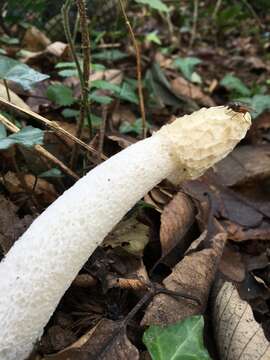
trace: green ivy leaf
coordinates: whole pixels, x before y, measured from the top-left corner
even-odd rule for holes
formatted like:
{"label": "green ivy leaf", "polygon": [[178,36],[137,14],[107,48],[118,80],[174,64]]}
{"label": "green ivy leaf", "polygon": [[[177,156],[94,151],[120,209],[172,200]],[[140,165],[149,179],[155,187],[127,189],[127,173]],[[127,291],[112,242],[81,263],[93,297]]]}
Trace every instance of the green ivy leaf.
{"label": "green ivy leaf", "polygon": [[115,93],[120,93],[121,89],[121,87],[120,86],[109,82],[110,81],[102,80],[95,80],[91,82],[91,88],[96,88],[102,90],[107,90],[111,91]]}
{"label": "green ivy leaf", "polygon": [[[142,119],[140,118],[136,120],[134,121],[136,122],[130,123],[127,121],[125,121],[121,124],[119,129],[120,133],[124,134],[131,133],[135,133],[138,135],[142,133]],[[150,125],[146,124],[146,127],[149,128],[149,126]]]}
{"label": "green ivy leaf", "polygon": [[60,106],[69,106],[76,102],[76,100],[73,96],[73,94],[72,90],[68,87],[64,85],[60,84],[52,84],[54,85],[50,85],[47,89],[47,95],[48,99]]}
{"label": "green ivy leaf", "polygon": [[111,103],[114,100],[110,97],[105,95],[100,95],[96,92],[93,92],[93,93],[89,95],[89,99],[92,101],[93,101],[97,103],[106,105]]}
{"label": "green ivy leaf", "polygon": [[130,102],[136,104],[140,103],[139,102],[137,94],[134,89],[128,82],[124,82],[121,88],[121,90],[119,94],[118,93],[118,97],[122,99]]}
{"label": "green ivy leaf", "polygon": [[66,109],[63,110],[61,114],[64,116],[62,117],[69,118],[75,118],[79,116],[80,112],[79,110],[66,108]]}
{"label": "green ivy leaf", "polygon": [[19,44],[19,39],[14,37],[11,37],[7,35],[4,35],[0,37],[0,42],[1,42],[8,45],[15,45]]}
{"label": "green ivy leaf", "polygon": [[149,33],[146,36],[146,40],[149,42],[155,43],[156,44],[161,45],[161,41],[157,33],[157,31],[153,31]]}
{"label": "green ivy leaf", "polygon": [[195,66],[202,62],[201,61],[199,58],[193,57],[187,57],[185,58],[179,58],[174,61],[174,66],[179,69],[187,80],[192,81],[192,76],[194,72]]}
{"label": "green ivy leaf", "polygon": [[0,124],[0,139],[6,138],[7,136],[7,134],[5,126],[2,124]]}
{"label": "green ivy leaf", "polygon": [[63,176],[60,170],[56,168],[53,168],[49,170],[42,173],[37,176],[40,178],[59,178]]}
{"label": "green ivy leaf", "polygon": [[242,96],[250,96],[251,92],[249,88],[237,77],[230,74],[226,74],[220,82],[221,85],[225,87],[228,91],[232,91]]}
{"label": "green ivy leaf", "polygon": [[203,331],[204,321],[202,316],[193,316],[188,318],[187,318],[182,321],[172,325],[166,326],[168,327],[151,326],[145,332],[143,336],[143,341],[147,348],[153,360],[211,360],[207,350],[205,349],[203,341]]}
{"label": "green ivy leaf", "polygon": [[90,115],[91,119],[91,123],[93,128],[98,129],[100,126],[102,122],[102,118],[98,116],[94,115],[96,114],[91,113]]}
{"label": "green ivy leaf", "polygon": [[36,83],[44,80],[50,77],[49,76],[36,71],[31,68],[25,64],[21,63],[20,62],[2,55],[0,55],[0,79],[11,80],[21,85],[25,90],[29,90]]}
{"label": "green ivy leaf", "polygon": [[162,12],[169,12],[169,9],[167,5],[161,0],[134,0],[138,3],[144,4],[147,5],[152,8],[158,10]]}
{"label": "green ivy leaf", "polygon": [[114,61],[121,60],[128,57],[128,54],[125,53],[116,49],[112,49],[114,50],[108,50],[97,53],[92,54],[92,58],[94,59],[108,61]]}
{"label": "green ivy leaf", "polygon": [[44,133],[42,130],[35,128],[31,126],[27,126],[18,132],[7,137],[0,139],[0,150],[4,150],[7,149],[13,145],[17,144],[20,145],[27,147],[32,147],[39,144],[39,145],[43,144]]}

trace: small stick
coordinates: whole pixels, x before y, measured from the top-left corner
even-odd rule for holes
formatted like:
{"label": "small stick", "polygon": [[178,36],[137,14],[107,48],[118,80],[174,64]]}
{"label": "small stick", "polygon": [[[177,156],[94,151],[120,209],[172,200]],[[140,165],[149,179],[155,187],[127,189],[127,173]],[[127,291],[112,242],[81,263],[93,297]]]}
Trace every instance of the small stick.
{"label": "small stick", "polygon": [[[73,178],[77,180],[79,179],[79,176],[71,170],[57,158],[44,148],[40,145],[35,145],[34,147],[37,152],[44,157],[56,165],[60,168],[67,174]],[[4,124],[11,132],[15,133],[19,131],[20,129],[15,125],[7,119],[7,118],[0,114],[0,122]]]}
{"label": "small stick", "polygon": [[3,82],[6,90],[8,102],[9,101],[10,103],[11,99],[10,93],[6,79],[3,79]]}
{"label": "small stick", "polygon": [[[89,88],[90,66],[91,60],[90,55],[90,51],[91,47],[90,42],[88,27],[87,15],[86,6],[85,0],[76,0],[77,5],[80,18],[80,22],[82,38],[82,42],[83,64],[83,71],[82,78],[80,78],[81,92],[81,98],[80,115],[77,127],[76,137],[81,138],[82,130],[83,129],[85,116],[86,116],[88,123],[91,138],[92,134],[92,128],[88,97]],[[71,159],[71,168],[73,168],[77,158],[78,152],[78,145],[73,148]]]}
{"label": "small stick", "polygon": [[[98,155],[98,151],[73,135],[64,129],[54,121],[51,121],[32,111],[31,110],[27,110],[20,107],[9,102],[3,98],[0,97],[0,104],[12,109],[23,113],[29,116],[34,118],[43,124],[43,125],[52,129],[57,133],[66,137],[67,137],[76,143],[77,143],[90,152]],[[102,161],[103,160],[107,160],[107,157],[103,154],[101,154]]]}
{"label": "small stick", "polygon": [[215,19],[220,8],[222,3],[222,0],[217,0],[214,10],[212,14],[212,18],[213,20]]}
{"label": "small stick", "polygon": [[118,0],[121,7],[122,13],[129,31],[132,40],[136,55],[136,64],[138,88],[139,101],[142,120],[142,132],[143,138],[146,138],[147,131],[146,124],[146,119],[144,101],[143,92],[143,88],[141,70],[141,58],[139,46],[135,36],[133,30],[126,13],[125,8],[123,1],[124,0]]}
{"label": "small stick", "polygon": [[99,155],[98,157],[98,161],[101,161],[101,156],[103,148],[105,135],[106,126],[108,113],[108,107],[105,105],[102,110],[102,122],[100,128],[100,133],[99,140],[98,151]]}

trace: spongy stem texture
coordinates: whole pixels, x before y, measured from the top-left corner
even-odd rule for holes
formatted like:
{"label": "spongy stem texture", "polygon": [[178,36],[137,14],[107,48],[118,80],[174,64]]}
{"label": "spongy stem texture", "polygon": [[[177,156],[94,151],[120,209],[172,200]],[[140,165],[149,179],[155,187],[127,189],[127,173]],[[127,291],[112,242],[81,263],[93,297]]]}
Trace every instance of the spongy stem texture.
{"label": "spongy stem texture", "polygon": [[130,208],[161,180],[167,177],[179,181],[198,176],[229,152],[245,134],[250,124],[250,117],[235,113],[223,106],[201,110],[191,115],[180,118],[170,125],[164,127],[152,137],[132,145],[95,168],[61,196],[40,215],[12,248],[0,265],[0,360],[22,360],[26,358],[41,335],[45,326],[63,295],[90,255],[113,227],[117,224]]}

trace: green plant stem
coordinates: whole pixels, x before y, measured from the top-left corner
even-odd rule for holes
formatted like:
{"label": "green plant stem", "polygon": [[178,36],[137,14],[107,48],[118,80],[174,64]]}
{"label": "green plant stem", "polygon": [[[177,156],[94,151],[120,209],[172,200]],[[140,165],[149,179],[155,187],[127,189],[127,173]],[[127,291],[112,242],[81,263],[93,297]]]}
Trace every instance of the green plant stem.
{"label": "green plant stem", "polygon": [[[86,115],[90,132],[92,136],[92,127],[90,113],[90,105],[88,97],[89,87],[89,79],[91,71],[91,47],[88,26],[88,21],[87,16],[86,5],[85,0],[76,0],[79,13],[80,17],[80,22],[82,38],[82,42],[83,64],[83,82],[81,83],[82,101],[82,105],[83,109],[82,110]],[[82,129],[84,121],[84,118],[80,117],[80,120],[78,130],[80,136]]]}
{"label": "green plant stem", "polygon": [[[87,119],[91,138],[92,134],[92,127],[90,115],[90,111],[88,99],[89,80],[90,72],[90,42],[88,30],[87,17],[85,2],[85,0],[76,0],[77,4],[78,10],[80,17],[80,21],[82,37],[83,65],[83,71],[82,71],[76,52],[74,42],[72,38],[69,22],[69,11],[71,4],[71,0],[67,0],[62,8],[62,15],[65,32],[68,42],[70,46],[72,55],[76,65],[79,76],[80,83],[81,89],[81,97],[80,116],[77,128],[76,136],[80,139],[81,137],[85,116]],[[78,151],[78,147],[79,146],[75,145],[72,152],[71,159],[71,168],[74,168],[77,158]]]}
{"label": "green plant stem", "polygon": [[146,123],[146,119],[144,101],[143,90],[142,77],[141,64],[141,60],[140,49],[132,28],[126,13],[124,4],[123,0],[118,0],[121,8],[124,19],[130,34],[135,51],[136,55],[136,64],[137,76],[138,88],[138,92],[142,122],[142,134],[143,138],[145,138],[147,133]]}
{"label": "green plant stem", "polygon": [[71,32],[70,28],[69,17],[69,12],[72,1],[73,0],[66,0],[66,1],[62,7],[61,11],[64,30],[67,41],[70,47],[71,53],[77,69],[80,82],[83,82],[83,75],[81,67],[76,52],[75,45],[73,41]]}

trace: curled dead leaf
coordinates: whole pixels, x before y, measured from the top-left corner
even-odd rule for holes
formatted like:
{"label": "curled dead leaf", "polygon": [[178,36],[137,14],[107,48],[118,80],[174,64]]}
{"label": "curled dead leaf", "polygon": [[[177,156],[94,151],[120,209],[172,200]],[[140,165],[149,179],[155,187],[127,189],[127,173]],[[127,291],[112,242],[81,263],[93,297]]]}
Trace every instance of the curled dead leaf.
{"label": "curled dead leaf", "polygon": [[26,31],[23,39],[22,42],[23,47],[28,50],[33,51],[37,51],[44,50],[51,42],[47,36],[42,32],[34,26],[30,26]]}
{"label": "curled dead leaf", "polygon": [[56,354],[46,356],[44,360],[96,360],[96,359],[109,360],[115,359],[122,360],[130,359],[135,360],[139,360],[139,353],[135,346],[131,343],[127,337],[125,327],[120,323],[106,319],[102,319],[95,327],[73,344],[67,348]]}
{"label": "curled dead leaf", "polygon": [[245,265],[242,258],[241,253],[234,250],[230,247],[226,246],[223,253],[219,266],[219,269],[226,278],[232,281],[239,282],[243,281],[245,277]]}
{"label": "curled dead leaf", "polygon": [[176,79],[172,80],[171,85],[174,92],[178,95],[188,97],[194,100],[198,101],[202,104],[206,106],[215,106],[214,102],[210,97],[203,93],[203,91],[197,86],[189,82],[182,77],[177,77]]}
{"label": "curled dead leaf", "polygon": [[270,164],[269,160],[270,152],[270,145],[260,146],[254,146],[246,145],[237,148],[229,155],[223,160],[214,166],[223,183],[223,184],[229,186],[234,186],[243,184],[248,182],[261,180],[270,177]]}
{"label": "curled dead leaf", "polygon": [[[27,190],[32,191],[35,195],[40,196],[42,200],[46,203],[50,203],[54,201],[58,196],[54,186],[44,179],[37,178],[31,174],[25,174],[23,176]],[[4,178],[0,181],[10,193],[14,194],[26,191],[18,176],[10,171],[5,174]]]}
{"label": "curled dead leaf", "polygon": [[[10,89],[9,88],[10,99],[11,97],[11,102],[21,108],[26,110],[30,110],[30,107],[14,92]],[[8,100],[7,92],[5,87],[0,81],[0,97],[4,98],[4,99]]]}
{"label": "curled dead leaf", "polygon": [[172,272],[163,282],[166,289],[176,292],[181,292],[194,297],[200,300],[200,305],[192,300],[188,300],[181,297],[173,297],[170,295],[160,294],[155,297],[146,310],[142,323],[143,326],[154,325],[165,325],[177,322],[187,317],[201,313],[204,309],[206,305],[211,285],[213,281],[220,258],[227,238],[225,233],[219,233],[211,240],[211,247],[188,255],[173,268]]}
{"label": "curled dead leaf", "polygon": [[109,69],[107,70],[97,71],[90,75],[90,81],[100,80],[104,80],[109,82],[112,84],[119,85],[122,83],[123,79],[123,73],[121,70],[115,69]]}
{"label": "curled dead leaf", "polygon": [[5,196],[0,195],[0,246],[5,255],[11,247],[15,241],[27,228],[34,219],[30,216],[25,216],[24,218],[20,219],[17,214],[17,207],[11,202],[4,197]]}
{"label": "curled dead leaf", "polygon": [[178,192],[164,209],[161,217],[160,238],[162,250],[162,257],[166,256],[173,248],[181,242],[181,250],[178,246],[178,250],[183,252],[187,246],[185,246],[184,237],[189,229],[193,223],[195,219],[195,210],[193,204],[191,200],[187,195],[182,192]]}
{"label": "curled dead leaf", "polygon": [[270,344],[266,338],[260,325],[255,320],[250,305],[239,297],[237,289],[230,282],[224,282],[221,286],[217,285],[215,289],[214,301],[212,309],[213,315],[213,325],[221,360],[270,360]]}

